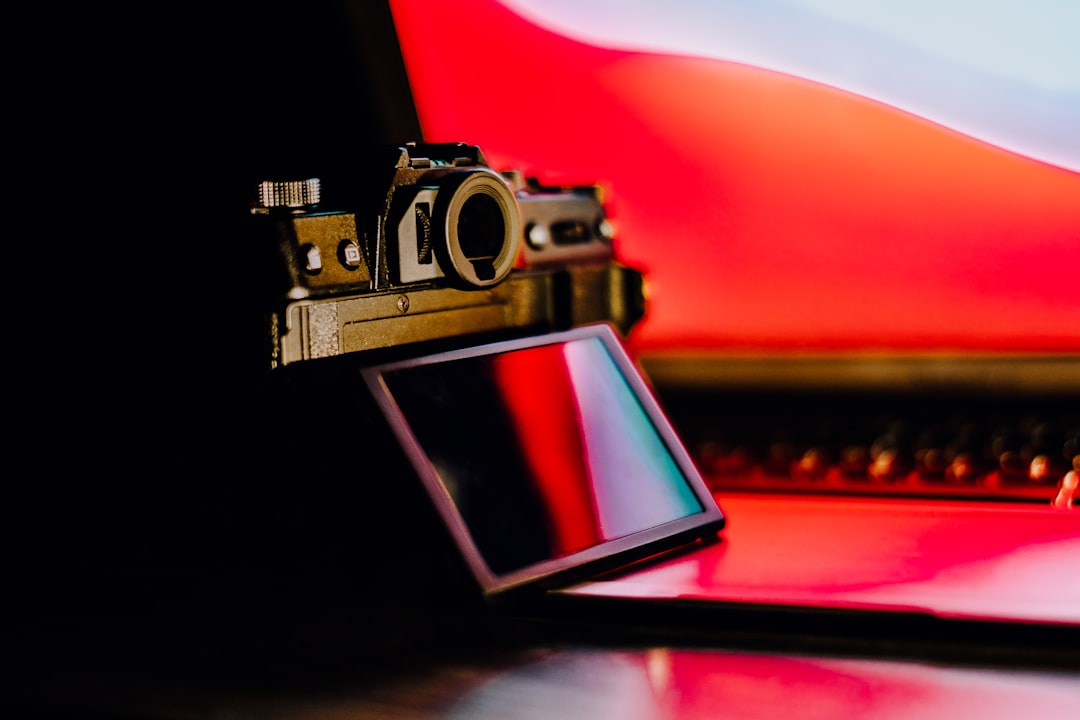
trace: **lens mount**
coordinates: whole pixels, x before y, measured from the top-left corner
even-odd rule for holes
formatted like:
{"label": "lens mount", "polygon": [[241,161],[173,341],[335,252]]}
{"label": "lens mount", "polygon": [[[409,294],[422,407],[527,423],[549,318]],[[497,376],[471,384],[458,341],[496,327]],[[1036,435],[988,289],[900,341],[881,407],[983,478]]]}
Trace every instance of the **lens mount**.
{"label": "lens mount", "polygon": [[515,264],[521,240],[520,216],[516,200],[508,185],[498,174],[486,169],[470,169],[453,172],[440,179],[433,218],[442,235],[435,248],[444,272],[468,286],[479,288],[495,285],[507,276]]}

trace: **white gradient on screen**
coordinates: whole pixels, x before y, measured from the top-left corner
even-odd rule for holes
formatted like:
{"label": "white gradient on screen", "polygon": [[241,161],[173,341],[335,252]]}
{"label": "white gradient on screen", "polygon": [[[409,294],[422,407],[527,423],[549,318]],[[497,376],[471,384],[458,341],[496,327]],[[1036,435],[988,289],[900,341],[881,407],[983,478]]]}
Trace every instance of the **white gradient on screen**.
{"label": "white gradient on screen", "polygon": [[893,106],[1006,149],[1075,171],[1080,169],[1080,2],[1069,0],[708,0],[502,0],[504,4],[533,22],[580,41],[610,48],[694,56],[733,61],[790,74],[843,89]]}
{"label": "white gradient on screen", "polygon": [[598,339],[567,342],[563,351],[580,415],[585,456],[596,504],[601,535],[605,539],[622,537],[700,512],[703,508],[605,347]]}

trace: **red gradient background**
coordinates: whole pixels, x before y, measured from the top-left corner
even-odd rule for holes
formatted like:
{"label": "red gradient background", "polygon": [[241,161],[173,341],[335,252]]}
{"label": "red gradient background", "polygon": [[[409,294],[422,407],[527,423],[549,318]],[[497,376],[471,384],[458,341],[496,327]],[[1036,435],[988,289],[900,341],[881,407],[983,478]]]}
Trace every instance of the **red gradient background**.
{"label": "red gradient background", "polygon": [[478,143],[497,169],[518,168],[551,183],[601,183],[616,225],[619,258],[646,271],[650,295],[647,317],[631,334],[631,347],[639,352],[679,349],[920,349],[1080,351],[1080,305],[1076,293],[1080,257],[1080,174],[1011,153],[881,103],[797,77],[731,62],[618,51],[588,46],[535,26],[492,0],[463,0],[453,3],[393,0],[392,7],[426,140]]}

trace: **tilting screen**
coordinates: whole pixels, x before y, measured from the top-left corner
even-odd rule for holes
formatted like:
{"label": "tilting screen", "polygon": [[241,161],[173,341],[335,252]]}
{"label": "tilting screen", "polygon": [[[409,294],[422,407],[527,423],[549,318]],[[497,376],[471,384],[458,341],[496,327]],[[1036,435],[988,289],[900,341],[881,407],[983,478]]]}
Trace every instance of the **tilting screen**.
{"label": "tilting screen", "polygon": [[649,411],[642,402],[652,402],[634,388],[600,336],[593,335],[495,351],[473,350],[381,369],[378,376],[398,422],[398,431],[413,447],[413,462],[451,502],[454,517],[489,571],[498,576],[595,549],[603,545],[704,513],[710,504],[712,521],[720,514],[689,466],[680,463],[670,446],[677,442],[655,410]]}

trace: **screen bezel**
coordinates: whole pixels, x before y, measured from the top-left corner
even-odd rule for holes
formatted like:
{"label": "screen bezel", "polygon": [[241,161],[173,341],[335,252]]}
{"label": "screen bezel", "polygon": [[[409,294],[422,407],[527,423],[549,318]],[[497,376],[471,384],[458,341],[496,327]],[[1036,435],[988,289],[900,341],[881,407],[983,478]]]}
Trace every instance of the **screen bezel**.
{"label": "screen bezel", "polygon": [[[572,571],[638,560],[674,547],[713,535],[724,526],[724,516],[638,368],[628,354],[614,329],[609,324],[595,324],[564,331],[431,354],[364,368],[361,373],[393,432],[484,593],[489,594],[544,581],[545,588],[561,576],[578,575]],[[484,560],[452,498],[402,412],[384,380],[385,373],[409,368],[504,353],[591,338],[601,341],[701,506],[702,511],[650,528],[617,538],[559,557],[548,559],[502,574],[493,572]]]}

